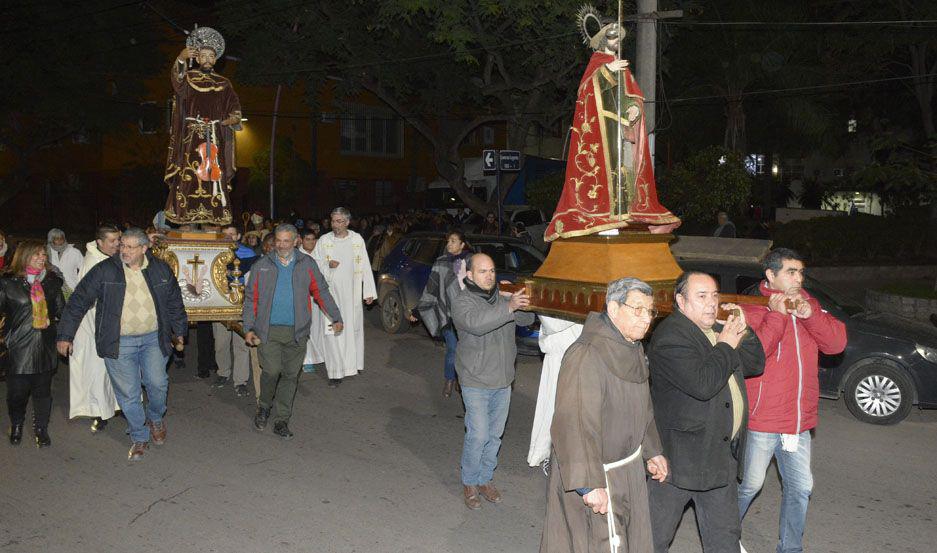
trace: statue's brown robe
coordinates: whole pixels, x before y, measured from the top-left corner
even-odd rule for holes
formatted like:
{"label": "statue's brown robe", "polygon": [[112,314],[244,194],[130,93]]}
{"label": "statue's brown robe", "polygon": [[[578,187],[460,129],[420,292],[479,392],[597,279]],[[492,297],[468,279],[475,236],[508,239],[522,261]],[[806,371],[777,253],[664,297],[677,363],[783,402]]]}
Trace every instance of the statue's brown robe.
{"label": "statue's brown robe", "polygon": [[581,488],[606,488],[603,466],[626,458],[642,445],[642,455],[633,462],[609,471],[610,496],[616,521],[616,529],[622,540],[620,553],[652,551],[652,542],[645,468],[646,460],[661,454],[662,450],[653,414],[648,382],[648,371],[643,345],[626,340],[605,315],[592,312],[587,319],[581,336],[567,351],[563,359],[558,381],[554,416],[551,429],[553,444],[552,469],[547,497],[547,507],[540,551],[544,553],[574,552],[579,553],[609,552],[609,534],[606,516],[592,513],[575,490]]}

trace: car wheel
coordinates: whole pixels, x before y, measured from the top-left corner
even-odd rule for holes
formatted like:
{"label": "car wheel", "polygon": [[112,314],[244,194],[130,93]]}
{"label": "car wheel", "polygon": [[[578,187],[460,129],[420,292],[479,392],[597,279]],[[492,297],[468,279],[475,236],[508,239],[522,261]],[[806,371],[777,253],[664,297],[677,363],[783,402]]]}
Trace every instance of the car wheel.
{"label": "car wheel", "polygon": [[859,368],[850,375],[845,386],[845,398],[848,409],[858,419],[864,422],[883,425],[896,424],[907,417],[912,407],[913,395],[913,384],[907,374],[900,369],[884,364],[871,364]]}
{"label": "car wheel", "polygon": [[398,290],[388,292],[381,304],[381,319],[382,325],[385,331],[393,334],[405,332],[409,329],[409,322],[406,317],[405,310]]}

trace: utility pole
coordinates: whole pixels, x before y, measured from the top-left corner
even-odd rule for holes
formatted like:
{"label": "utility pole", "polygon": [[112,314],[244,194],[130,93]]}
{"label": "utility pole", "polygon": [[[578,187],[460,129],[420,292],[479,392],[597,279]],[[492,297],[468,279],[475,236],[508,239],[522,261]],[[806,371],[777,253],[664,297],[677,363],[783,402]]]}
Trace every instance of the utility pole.
{"label": "utility pole", "polygon": [[661,12],[657,11],[658,4],[657,0],[637,0],[637,14],[626,19],[636,20],[636,45],[635,76],[639,86],[644,95],[645,101],[644,105],[646,126],[649,137],[652,158],[654,156],[655,142],[653,135],[656,128],[656,91],[657,69],[657,24],[660,19],[682,18],[683,10],[674,10]]}

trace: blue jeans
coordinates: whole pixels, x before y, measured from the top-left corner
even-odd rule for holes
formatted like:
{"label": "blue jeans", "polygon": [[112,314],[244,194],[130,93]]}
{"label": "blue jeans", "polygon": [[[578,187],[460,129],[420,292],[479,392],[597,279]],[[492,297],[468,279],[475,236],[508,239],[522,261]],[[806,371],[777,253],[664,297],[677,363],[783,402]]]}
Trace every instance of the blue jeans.
{"label": "blue jeans", "polygon": [[497,457],[501,444],[501,440],[509,410],[511,394],[510,387],[490,389],[468,387],[462,386],[462,395],[465,408],[465,423],[466,429],[461,460],[461,477],[464,485],[483,485],[491,482],[497,463]]}
{"label": "blue jeans", "polygon": [[457,343],[457,338],[454,330],[450,326],[442,331],[446,346],[444,372],[446,380],[456,380],[455,363],[455,358]]}
{"label": "blue jeans", "polygon": [[740,517],[744,517],[754,498],[762,488],[767,470],[772,458],[776,458],[782,485],[782,503],[780,513],[779,542],[777,553],[788,553],[801,552],[803,548],[802,541],[806,520],[807,508],[813,485],[813,479],[811,471],[811,439],[809,431],[802,432],[799,436],[798,448],[796,452],[782,451],[781,434],[748,431],[745,455],[744,476],[738,490]]}
{"label": "blue jeans", "polygon": [[[166,409],[166,402],[168,387],[168,377],[166,369],[168,358],[162,352],[159,344],[158,331],[143,335],[120,337],[119,354],[117,359],[105,359],[105,365],[114,389],[117,401],[128,422],[131,440],[135,442],[148,442],[150,438],[149,428],[145,425],[147,420],[157,423],[161,422]],[[142,387],[146,388],[148,403],[145,411],[142,400]]]}

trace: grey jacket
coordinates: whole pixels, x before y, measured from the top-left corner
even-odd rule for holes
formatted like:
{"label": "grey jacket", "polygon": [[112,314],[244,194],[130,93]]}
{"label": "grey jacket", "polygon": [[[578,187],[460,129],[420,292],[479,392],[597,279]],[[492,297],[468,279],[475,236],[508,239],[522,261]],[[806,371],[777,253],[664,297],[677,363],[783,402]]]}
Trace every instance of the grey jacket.
{"label": "grey jacket", "polygon": [[[332,322],[342,322],[340,311],[329,290],[328,283],[313,259],[296,251],[292,279],[294,316],[294,335],[297,343],[305,343],[309,336],[311,320],[311,310],[321,308]],[[257,260],[252,266],[246,288],[242,314],[244,333],[254,331],[263,343],[268,341],[271,311],[279,269],[275,251]]]}
{"label": "grey jacket", "polygon": [[494,304],[489,304],[485,298],[466,287],[453,300],[451,317],[458,334],[458,343],[456,351],[456,369],[461,386],[491,389],[509,387],[515,378],[516,345],[515,340],[515,324],[525,326],[534,323],[534,313],[509,311],[509,298],[498,295]]}

